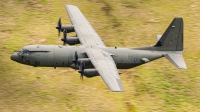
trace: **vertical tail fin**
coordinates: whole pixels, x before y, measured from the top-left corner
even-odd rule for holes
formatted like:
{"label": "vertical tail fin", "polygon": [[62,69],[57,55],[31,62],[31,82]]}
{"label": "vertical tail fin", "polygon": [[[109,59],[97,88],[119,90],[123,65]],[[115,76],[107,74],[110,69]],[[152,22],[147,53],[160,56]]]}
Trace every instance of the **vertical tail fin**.
{"label": "vertical tail fin", "polygon": [[173,20],[167,29],[161,37],[154,47],[156,47],[156,50],[161,51],[166,51],[166,54],[163,54],[168,60],[178,68],[181,69],[187,69],[187,67],[185,63],[184,59],[182,55],[183,47],[183,19],[181,18],[174,18]]}
{"label": "vertical tail fin", "polygon": [[169,26],[162,36],[159,40],[154,47],[158,47],[158,50],[163,51],[183,51],[183,19],[181,18],[174,18],[174,19]]}

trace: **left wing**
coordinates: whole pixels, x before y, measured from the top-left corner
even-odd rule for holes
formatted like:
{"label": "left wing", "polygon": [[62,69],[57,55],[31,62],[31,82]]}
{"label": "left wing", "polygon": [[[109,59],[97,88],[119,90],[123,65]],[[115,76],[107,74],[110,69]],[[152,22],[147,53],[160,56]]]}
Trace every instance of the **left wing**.
{"label": "left wing", "polygon": [[105,45],[102,41],[102,40],[90,24],[78,8],[79,7],[77,7],[73,5],[66,5],[65,7],[67,11],[71,21],[74,27],[75,31],[76,32],[80,42],[84,45],[84,44],[97,45],[101,46],[105,46]]}

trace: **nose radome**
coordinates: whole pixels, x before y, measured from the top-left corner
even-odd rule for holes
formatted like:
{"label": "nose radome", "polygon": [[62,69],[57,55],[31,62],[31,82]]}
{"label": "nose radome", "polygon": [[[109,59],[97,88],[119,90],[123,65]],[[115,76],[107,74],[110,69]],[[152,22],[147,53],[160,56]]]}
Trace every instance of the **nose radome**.
{"label": "nose radome", "polygon": [[12,59],[10,60],[17,61],[18,63],[19,59],[19,58],[17,54],[13,54],[13,56],[12,54],[10,58]]}

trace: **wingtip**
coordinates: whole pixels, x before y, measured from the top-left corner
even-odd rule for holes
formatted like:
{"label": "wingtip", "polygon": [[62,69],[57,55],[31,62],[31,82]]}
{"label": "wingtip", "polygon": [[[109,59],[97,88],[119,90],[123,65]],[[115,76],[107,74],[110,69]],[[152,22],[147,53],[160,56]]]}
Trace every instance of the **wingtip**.
{"label": "wingtip", "polygon": [[111,92],[124,92],[124,90],[111,90]]}
{"label": "wingtip", "polygon": [[182,63],[182,66],[177,67],[180,69],[187,69],[187,67],[185,61],[183,59],[184,63]]}
{"label": "wingtip", "polygon": [[77,7],[77,6],[69,4],[64,5],[67,7],[70,6]]}
{"label": "wingtip", "polygon": [[179,69],[187,69],[186,65],[185,67],[179,67]]}
{"label": "wingtip", "polygon": [[123,91],[111,91],[114,92],[125,92]]}

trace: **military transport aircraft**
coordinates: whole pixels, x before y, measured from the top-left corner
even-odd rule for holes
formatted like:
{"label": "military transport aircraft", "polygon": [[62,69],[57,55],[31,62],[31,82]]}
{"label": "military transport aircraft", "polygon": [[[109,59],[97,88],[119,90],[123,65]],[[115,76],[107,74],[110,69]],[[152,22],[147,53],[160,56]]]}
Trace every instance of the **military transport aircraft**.
{"label": "military transport aircraft", "polygon": [[[126,48],[110,47],[106,47],[102,40],[81,12],[77,6],[71,5],[66,5],[65,7],[72,23],[72,25],[68,26],[61,26],[61,19],[59,19],[57,28],[59,33],[62,32],[64,37],[61,40],[63,41],[63,45],[31,45],[25,46],[19,51],[11,56],[12,60],[20,63],[36,67],[66,67],[70,67],[74,69],[78,69],[81,78],[83,79],[83,76],[89,77],[100,76],[106,84],[111,91],[117,92],[124,91],[119,75],[120,74],[117,69],[127,69],[135,67],[144,64],[162,57],[166,58],[179,69],[185,69],[187,68],[182,55],[183,49],[183,18],[174,18],[173,20],[163,35],[157,35],[157,43],[153,46],[134,48]],[[76,36],[71,37],[67,37],[67,33],[71,32],[76,32]],[[63,46],[67,44],[72,45],[81,44],[81,46]]]}

